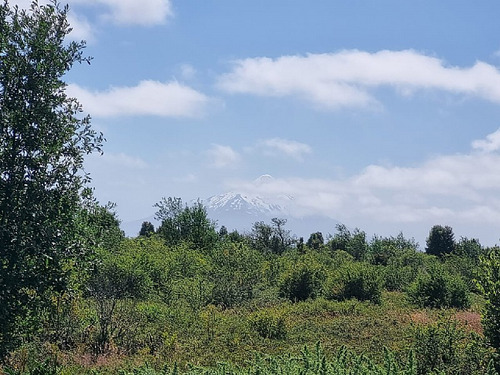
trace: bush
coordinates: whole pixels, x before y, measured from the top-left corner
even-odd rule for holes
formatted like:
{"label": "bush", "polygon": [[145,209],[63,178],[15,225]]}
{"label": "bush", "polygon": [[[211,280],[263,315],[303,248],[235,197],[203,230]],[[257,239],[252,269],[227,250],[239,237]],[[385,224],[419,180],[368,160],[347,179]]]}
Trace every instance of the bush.
{"label": "bush", "polygon": [[384,288],[389,291],[404,291],[411,283],[414,280],[412,267],[408,266],[403,267],[392,264],[391,265],[384,267],[383,276],[383,280]]}
{"label": "bush", "polygon": [[287,330],[285,322],[285,319],[283,315],[273,310],[260,310],[251,315],[249,319],[251,328],[258,333],[260,337],[271,339],[284,339],[287,334]]}
{"label": "bush", "polygon": [[380,277],[380,273],[376,267],[365,263],[351,263],[343,266],[336,271],[327,281],[325,287],[325,297],[328,299],[343,300],[355,298],[361,301],[369,300],[374,303],[381,303],[382,281]]}
{"label": "bush", "polygon": [[212,268],[210,274],[209,280],[213,286],[212,290],[211,303],[228,308],[233,307],[244,302],[252,299],[254,295],[254,289],[261,279],[260,269],[262,262],[262,255],[255,250],[244,244],[238,243],[227,242],[212,250]]}
{"label": "bush", "polygon": [[478,374],[493,373],[492,363],[493,354],[490,348],[489,350],[484,341],[480,336],[473,332],[467,332],[458,326],[456,320],[445,319],[424,327],[417,327],[414,334],[414,350],[418,365],[418,374],[442,373],[451,374]]}
{"label": "bush", "polygon": [[145,349],[151,354],[155,354],[163,349],[170,330],[170,327],[168,319],[170,311],[165,303],[148,301],[147,302],[119,301],[116,319],[116,329],[113,343],[122,351],[128,354],[133,354]]}
{"label": "bush", "polygon": [[444,266],[451,274],[455,274],[460,275],[466,284],[469,290],[477,292],[478,291],[476,282],[475,281],[476,277],[476,273],[478,265],[474,263],[473,259],[466,257],[460,257],[451,253],[444,258]]}
{"label": "bush", "polygon": [[[477,283],[479,288],[486,300],[485,310],[482,320],[485,336],[492,347],[500,352],[500,248],[496,246],[490,250],[486,256],[481,257]],[[500,360],[497,358],[496,368],[500,371]]]}
{"label": "bush", "polygon": [[286,271],[282,277],[279,287],[281,296],[292,301],[304,301],[310,298],[314,298],[320,294],[323,277],[323,273],[321,269],[312,264],[303,262],[305,263],[300,263],[290,270]]}
{"label": "bush", "polygon": [[425,273],[419,275],[414,283],[408,288],[408,296],[413,303],[421,307],[441,308],[452,307],[463,309],[470,306],[470,293],[465,283],[461,277],[457,275],[452,275],[446,271],[441,266],[437,266],[432,267]]}

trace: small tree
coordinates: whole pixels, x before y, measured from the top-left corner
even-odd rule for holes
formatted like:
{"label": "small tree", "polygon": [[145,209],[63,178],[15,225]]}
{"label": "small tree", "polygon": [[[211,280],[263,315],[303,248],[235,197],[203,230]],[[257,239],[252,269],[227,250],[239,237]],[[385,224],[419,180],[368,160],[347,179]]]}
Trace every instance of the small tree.
{"label": "small tree", "polygon": [[[478,275],[478,286],[480,290],[486,298],[486,303],[485,312],[483,316],[483,320],[484,334],[492,346],[498,351],[500,351],[500,247],[493,247],[486,256],[482,257],[480,261],[480,269]],[[497,359],[496,369],[500,371],[500,364]]]}
{"label": "small tree", "polygon": [[373,265],[361,262],[347,262],[332,273],[326,282],[324,287],[325,291],[325,296],[327,299],[340,300],[355,298],[361,301],[368,300],[377,304],[381,304],[382,288],[382,282],[379,270]]}
{"label": "small tree", "polygon": [[261,221],[253,224],[252,230],[250,237],[253,248],[261,252],[267,252],[280,255],[284,253],[294,242],[289,230],[286,230],[285,227],[287,220],[278,218],[271,219],[272,224],[269,225]]}
{"label": "small tree", "polygon": [[183,205],[181,198],[164,198],[154,206],[158,208],[155,219],[162,221],[157,231],[160,236],[165,240],[168,245],[176,245],[183,241],[191,243],[199,249],[209,249],[213,247],[218,239],[218,235],[215,229],[215,223],[208,218],[207,210],[199,200],[191,206]]}
{"label": "small tree", "polygon": [[481,245],[478,239],[470,239],[466,237],[461,237],[456,245],[454,250],[454,254],[462,258],[465,258],[469,260],[475,265],[479,264],[480,257],[486,253],[486,252]]}
{"label": "small tree", "polygon": [[99,329],[95,340],[94,353],[100,353],[105,352],[108,348],[112,336],[116,328],[116,323],[114,319],[115,312],[117,305],[121,299],[130,298],[144,298],[152,287],[152,280],[139,262],[142,261],[135,259],[132,255],[125,252],[111,253],[107,251],[103,251],[101,255],[101,262],[89,279],[87,283],[87,296],[92,298],[95,302],[96,306]]}
{"label": "small tree", "polygon": [[352,255],[356,260],[362,260],[367,256],[368,245],[366,241],[366,233],[357,228],[352,232],[343,224],[336,225],[337,233],[329,240],[328,245],[332,251],[341,250],[345,251]]}
{"label": "small tree", "polygon": [[154,226],[151,222],[147,221],[146,221],[142,223],[141,228],[139,234],[139,236],[142,236],[149,237],[154,234],[155,230]]}
{"label": "small tree", "polygon": [[305,260],[293,265],[293,267],[284,272],[279,283],[279,290],[281,296],[292,301],[304,301],[310,298],[314,298],[318,296],[321,290],[322,282],[324,278],[324,272],[320,265],[312,261]]}
{"label": "small tree", "polygon": [[28,12],[11,6],[7,0],[0,3],[0,290],[0,357],[4,356],[9,346],[13,344],[14,322],[25,315],[28,310],[35,308],[34,301],[47,301],[46,294],[52,290],[65,290],[68,273],[66,265],[72,257],[76,262],[83,258],[76,234],[76,224],[80,201],[80,193],[88,178],[82,171],[84,155],[100,148],[102,137],[91,129],[89,117],[80,117],[81,107],[76,99],[68,97],[65,91],[66,85],[62,78],[74,63],[90,60],[83,56],[84,43],[69,42],[65,40],[70,28],[67,19],[68,8],[61,9],[56,1],[46,5],[38,5],[35,1]]}
{"label": "small tree", "polygon": [[307,242],[307,246],[311,249],[318,250],[324,245],[324,241],[323,234],[320,232],[316,232],[311,234]]}
{"label": "small tree", "polygon": [[252,230],[250,236],[251,243],[253,248],[263,253],[267,252],[271,252],[272,244],[273,231],[271,226],[261,221],[253,223]]}
{"label": "small tree", "polygon": [[446,254],[450,254],[455,248],[455,243],[453,231],[451,227],[447,226],[435,225],[431,229],[428,237],[426,241],[426,253],[431,255],[435,255],[441,257]]}

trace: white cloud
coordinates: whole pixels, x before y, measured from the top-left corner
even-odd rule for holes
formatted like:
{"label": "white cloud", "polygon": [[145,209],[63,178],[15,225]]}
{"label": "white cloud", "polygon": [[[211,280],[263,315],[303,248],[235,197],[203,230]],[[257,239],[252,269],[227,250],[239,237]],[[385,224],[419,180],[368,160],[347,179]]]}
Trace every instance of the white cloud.
{"label": "white cloud", "polygon": [[99,2],[108,6],[110,10],[109,17],[115,22],[121,24],[130,24],[147,25],[164,23],[167,18],[173,15],[170,0],[144,0],[140,1],[134,0],[98,0]]}
{"label": "white cloud", "polygon": [[150,25],[163,24],[168,18],[173,16],[172,4],[170,0],[141,0],[143,1],[131,0],[71,0],[70,4],[81,4],[87,6],[103,5],[108,11],[102,16],[106,21],[110,20],[116,24],[127,25],[137,25],[146,26]]}
{"label": "white cloud", "polygon": [[[275,178],[266,184],[256,185],[252,181],[231,183],[229,189],[266,196],[290,195],[294,197],[294,211],[296,216],[304,216],[316,214],[326,215],[344,222],[367,228],[375,226],[389,228],[390,234],[402,227],[418,228],[423,227],[422,233],[435,224],[453,224],[466,231],[472,228],[484,231],[471,234],[487,240],[492,245],[500,236],[498,225],[500,218],[500,153],[471,152],[467,154],[447,155],[434,158],[414,167],[387,167],[376,165],[369,166],[358,174],[345,179],[331,179]],[[489,145],[498,136],[500,129],[483,140],[484,144]],[[475,148],[486,148],[481,141],[474,141]],[[488,148],[492,151],[499,148]]]}
{"label": "white cloud", "polygon": [[131,156],[124,153],[104,153],[103,155],[93,156],[101,163],[118,167],[126,167],[132,169],[147,169],[149,166],[145,161],[140,158]]}
{"label": "white cloud", "polygon": [[69,35],[69,39],[78,41],[83,40],[90,42],[94,40],[95,36],[95,29],[86,18],[82,17],[71,10],[68,14],[68,21],[72,29],[71,33]]}
{"label": "white cloud", "polygon": [[289,157],[293,158],[297,160],[302,160],[304,155],[313,152],[310,146],[306,144],[291,140],[284,139],[280,138],[273,138],[259,142],[259,146],[263,148],[265,153],[276,154],[283,154]]}
{"label": "white cloud", "polygon": [[443,61],[437,58],[421,54],[413,50],[395,51],[382,51],[371,53],[355,50],[349,50],[336,53],[324,54],[311,54],[304,56],[284,56],[274,59],[262,57],[235,61],[233,71],[219,77],[218,87],[228,92],[280,97],[289,96],[297,96],[323,108],[336,109],[342,107],[366,107],[378,105],[372,89],[383,86],[394,87],[399,94],[407,95],[416,90],[441,90],[449,93],[476,96],[500,104],[500,73],[494,66],[478,61],[471,67],[464,68],[449,66]]}
{"label": "white cloud", "polygon": [[212,167],[219,168],[235,167],[240,160],[241,159],[240,155],[229,146],[225,146],[214,144],[208,152],[211,162]]}
{"label": "white cloud", "polygon": [[473,148],[478,149],[485,152],[489,152],[496,151],[500,149],[500,129],[495,132],[491,134],[488,135],[485,140],[477,140],[472,143]]}
{"label": "white cloud", "polygon": [[115,87],[103,92],[93,92],[74,84],[70,84],[67,89],[69,95],[75,97],[82,103],[85,111],[96,117],[114,117],[136,115],[150,115],[166,117],[197,117],[202,115],[209,100],[205,95],[189,87],[176,82],[164,83],[146,80],[133,87]]}
{"label": "white cloud", "polygon": [[[69,37],[71,40],[85,40],[91,42],[95,38],[96,26],[91,22],[81,15],[78,11],[80,7],[95,7],[104,12],[99,14],[96,18],[100,18],[105,24],[110,22],[120,25],[130,25],[149,26],[163,24],[174,15],[171,2],[170,0],[144,0],[140,1],[134,0],[67,0],[70,6],[70,11],[68,14],[68,20],[73,30]],[[23,9],[29,9],[33,0],[12,0],[10,5],[16,5]],[[45,5],[51,2],[47,0],[38,0],[39,5]]]}

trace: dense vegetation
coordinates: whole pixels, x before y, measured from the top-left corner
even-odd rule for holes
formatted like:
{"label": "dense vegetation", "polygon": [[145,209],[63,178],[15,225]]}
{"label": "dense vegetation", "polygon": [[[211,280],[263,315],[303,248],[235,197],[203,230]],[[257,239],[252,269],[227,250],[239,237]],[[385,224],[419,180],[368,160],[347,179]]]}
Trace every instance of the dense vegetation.
{"label": "dense vegetation", "polygon": [[159,228],[145,221],[134,238],[125,238],[111,203],[103,207],[93,199],[82,170],[83,156],[100,148],[102,137],[91,130],[88,117],[79,118],[80,104],[66,96],[61,78],[74,62],[88,61],[82,55],[83,44],[63,42],[69,30],[65,12],[55,3],[45,6],[34,5],[29,12],[14,10],[6,2],[0,6],[0,223],[0,371],[11,374],[340,374],[497,374],[500,343],[500,248],[484,248],[477,239],[455,238],[451,227],[437,225],[431,228],[424,253],[413,239],[398,236],[368,238],[362,230],[339,225],[330,234],[312,233],[308,239],[296,238],[286,229],[286,219],[276,218],[269,223],[256,222],[248,233],[229,232],[225,226],[211,221],[201,201],[187,206],[178,198],[164,198],[156,205]]}
{"label": "dense vegetation", "polygon": [[340,225],[323,241],[323,234],[313,233],[307,241],[295,238],[287,231],[284,219],[255,223],[250,233],[229,232],[222,226],[218,231],[201,203],[186,206],[177,197],[161,200],[157,207],[162,223],[156,230],[151,223],[144,223],[135,238],[125,238],[111,206],[90,205],[81,210],[81,221],[93,252],[92,267],[74,269],[68,290],[51,294],[48,304],[19,320],[16,332],[18,346],[4,360],[13,373],[109,373],[138,374],[203,373],[282,373],[425,374],[434,371],[465,374],[493,374],[497,332],[494,319],[486,319],[484,336],[479,314],[485,305],[485,317],[495,316],[498,302],[492,294],[498,293],[498,248],[483,248],[477,240],[461,239],[453,244],[452,252],[435,255],[420,251],[414,241],[403,236],[366,238],[365,232]]}

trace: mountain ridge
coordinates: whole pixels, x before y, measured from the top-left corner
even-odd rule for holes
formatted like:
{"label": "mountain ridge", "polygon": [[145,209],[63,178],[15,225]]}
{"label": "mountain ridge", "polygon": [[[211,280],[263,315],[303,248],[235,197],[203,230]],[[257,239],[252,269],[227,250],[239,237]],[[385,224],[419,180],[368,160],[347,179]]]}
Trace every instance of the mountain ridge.
{"label": "mountain ridge", "polygon": [[[236,230],[241,233],[250,232],[254,223],[262,221],[270,224],[272,218],[287,219],[286,227],[294,236],[307,238],[312,233],[320,231],[325,235],[336,232],[335,228],[339,221],[325,216],[315,215],[300,217],[293,215],[295,201],[294,197],[283,193],[267,194],[254,194],[246,192],[229,191],[225,193],[211,196],[201,202],[206,208],[208,217],[216,222],[218,227],[225,226],[229,231]],[[122,228],[128,236],[137,236],[143,221],[151,221],[155,226],[159,225],[152,215],[143,220],[139,220],[123,223]],[[273,177],[268,174],[264,174],[253,181],[254,187],[261,187],[274,181]],[[191,200],[191,204],[198,200]]]}

